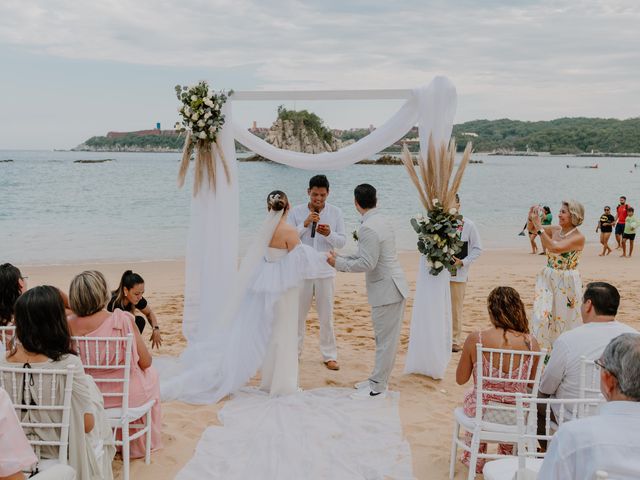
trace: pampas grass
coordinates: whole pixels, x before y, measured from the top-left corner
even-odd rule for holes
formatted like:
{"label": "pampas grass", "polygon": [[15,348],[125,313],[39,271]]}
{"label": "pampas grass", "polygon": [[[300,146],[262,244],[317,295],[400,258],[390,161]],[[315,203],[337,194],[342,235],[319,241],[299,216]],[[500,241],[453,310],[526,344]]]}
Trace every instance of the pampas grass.
{"label": "pampas grass", "polygon": [[455,196],[460,187],[463,175],[470,158],[472,147],[471,142],[467,143],[461,162],[457,169],[452,181],[451,179],[454,169],[456,150],[456,144],[454,138],[450,142],[448,148],[444,142],[436,148],[430,135],[426,159],[421,153],[417,159],[419,175],[415,168],[413,159],[406,145],[404,146],[401,158],[413,183],[417,190],[421,202],[426,211],[432,211],[436,199],[447,212],[455,206]]}

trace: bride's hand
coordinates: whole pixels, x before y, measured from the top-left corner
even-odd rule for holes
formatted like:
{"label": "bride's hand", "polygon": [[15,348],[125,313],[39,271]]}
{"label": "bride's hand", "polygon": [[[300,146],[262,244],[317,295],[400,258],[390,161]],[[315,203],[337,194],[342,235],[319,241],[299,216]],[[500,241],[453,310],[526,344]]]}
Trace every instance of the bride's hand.
{"label": "bride's hand", "polygon": [[333,250],[328,252],[327,253],[327,263],[328,263],[333,267],[335,268],[336,256],[335,252]]}

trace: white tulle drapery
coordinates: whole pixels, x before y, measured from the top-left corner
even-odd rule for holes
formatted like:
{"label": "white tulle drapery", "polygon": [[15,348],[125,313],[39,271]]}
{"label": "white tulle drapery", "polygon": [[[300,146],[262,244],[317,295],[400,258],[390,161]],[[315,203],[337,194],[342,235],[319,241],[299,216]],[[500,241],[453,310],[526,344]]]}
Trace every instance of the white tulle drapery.
{"label": "white tulle drapery", "polygon": [[349,397],[353,389],[324,388],[271,399],[265,394],[254,389],[244,389],[225,405],[218,415],[223,426],[213,426],[206,429],[196,448],[195,455],[175,477],[179,480],[198,480],[209,478],[232,480],[257,479],[298,480],[353,479],[384,479],[413,480],[411,454],[408,442],[403,437],[399,413],[399,395],[391,392],[385,400],[370,402],[356,402]]}
{"label": "white tulle drapery", "polygon": [[[359,141],[338,151],[318,154],[306,154],[278,149],[260,139],[233,122],[233,95],[224,107],[225,123],[220,134],[223,151],[230,168],[231,179],[228,183],[224,175],[217,175],[215,193],[205,185],[192,199],[190,224],[186,254],[185,293],[183,332],[188,341],[188,348],[199,343],[206,344],[216,332],[225,327],[221,325],[228,299],[238,298],[237,286],[239,218],[238,180],[234,141],[236,139],[259,155],[276,162],[299,168],[314,170],[325,170],[342,168],[373,155],[399,139],[418,122],[421,150],[426,153],[430,134],[435,142],[448,141],[452,128],[456,105],[456,89],[446,77],[436,77],[429,85],[416,89],[392,118]],[[424,328],[416,329],[415,338],[412,330],[412,341],[420,350],[431,350],[437,358],[428,360],[439,365],[448,363],[450,355],[444,352],[450,345],[450,327],[448,335],[442,324],[450,325],[450,306],[446,309],[442,297],[433,302],[435,294],[421,276],[418,280],[413,322],[421,322]],[[206,349],[200,348],[204,356],[198,360],[206,364]],[[221,162],[216,158],[218,172],[223,168]],[[428,372],[427,366],[412,371]],[[439,276],[435,279],[444,285],[444,277]],[[265,186],[265,195],[270,188],[274,186]],[[438,371],[429,374],[437,376]]]}

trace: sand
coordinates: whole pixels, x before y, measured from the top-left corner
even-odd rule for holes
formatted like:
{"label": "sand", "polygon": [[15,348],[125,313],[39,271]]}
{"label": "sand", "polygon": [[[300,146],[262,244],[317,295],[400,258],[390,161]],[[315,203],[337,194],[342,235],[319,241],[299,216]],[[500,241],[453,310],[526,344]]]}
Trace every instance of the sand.
{"label": "sand", "polygon": [[[455,383],[455,371],[459,354],[454,354],[444,379],[439,381],[420,375],[404,375],[402,371],[407,350],[412,301],[410,300],[406,312],[397,362],[390,383],[390,389],[400,392],[400,412],[404,433],[411,446],[414,472],[416,479],[446,479],[448,474],[449,452],[453,424],[452,411],[459,405],[469,385],[459,386]],[[367,378],[372,368],[374,345],[365,288],[364,275],[339,273],[337,279],[335,313],[335,329],[338,340],[340,371],[329,371],[323,366],[318,346],[318,325],[314,310],[310,314],[304,351],[300,367],[300,384],[305,389],[328,386],[351,387],[354,382]],[[160,354],[178,354],[186,343],[181,333],[182,294],[184,277],[182,260],[117,264],[70,265],[37,267],[20,266],[30,285],[52,284],[66,290],[73,275],[85,269],[96,268],[103,272],[112,286],[117,285],[121,272],[130,268],[142,274],[146,281],[146,297],[159,318],[165,343],[160,350]],[[528,245],[523,244],[522,250],[500,250],[486,251],[472,268],[466,292],[464,329],[465,335],[488,325],[485,302],[488,294],[493,287],[500,285],[512,286],[520,292],[530,313],[535,276],[544,264],[544,257],[527,253]],[[164,449],[153,454],[151,466],[138,459],[131,464],[132,478],[139,480],[172,478],[189,459],[204,429],[210,425],[218,424],[217,413],[224,403],[210,406],[193,406],[177,402],[163,403],[163,431]],[[623,297],[618,319],[640,329],[640,298],[636,295],[640,284],[639,258],[619,258],[617,251],[607,257],[599,257],[597,245],[588,245],[580,265],[583,281],[608,281],[618,287]],[[413,292],[419,258],[416,253],[407,252],[399,255]],[[466,478],[467,468],[457,462],[456,479]],[[119,472],[122,464],[117,459],[113,467]]]}

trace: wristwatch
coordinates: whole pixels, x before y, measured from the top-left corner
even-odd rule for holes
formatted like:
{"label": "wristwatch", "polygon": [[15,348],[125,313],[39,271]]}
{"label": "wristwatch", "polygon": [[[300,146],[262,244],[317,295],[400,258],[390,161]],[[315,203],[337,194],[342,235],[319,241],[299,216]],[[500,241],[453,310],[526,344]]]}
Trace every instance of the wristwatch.
{"label": "wristwatch", "polygon": [[540,235],[543,233],[543,230],[541,229],[537,231],[537,234]]}
{"label": "wristwatch", "polygon": [[152,328],[155,330],[160,330],[160,327],[157,325]]}

